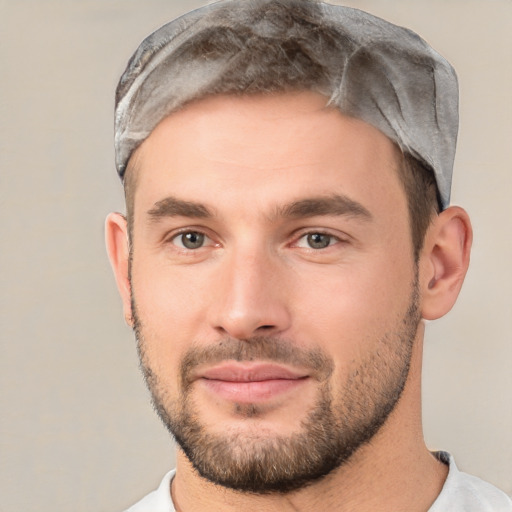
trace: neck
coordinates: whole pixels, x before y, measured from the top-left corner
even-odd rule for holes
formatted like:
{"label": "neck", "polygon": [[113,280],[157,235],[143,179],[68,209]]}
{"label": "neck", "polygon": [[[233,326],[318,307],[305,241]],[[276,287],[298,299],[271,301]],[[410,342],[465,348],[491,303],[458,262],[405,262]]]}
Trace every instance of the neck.
{"label": "neck", "polygon": [[423,323],[419,328],[408,379],[403,393],[397,405],[383,426],[371,441],[354,453],[348,462],[321,480],[299,490],[286,494],[257,495],[230,490],[211,483],[198,475],[184,454],[179,449],[177,460],[177,471],[172,490],[173,500],[178,512],[221,510],[225,512],[262,510],[275,512],[322,510],[326,512],[341,512],[357,510],[361,512],[387,510],[412,512],[428,510],[439,494],[446,478],[448,469],[431,455],[424,443],[421,421],[421,369],[423,330]]}

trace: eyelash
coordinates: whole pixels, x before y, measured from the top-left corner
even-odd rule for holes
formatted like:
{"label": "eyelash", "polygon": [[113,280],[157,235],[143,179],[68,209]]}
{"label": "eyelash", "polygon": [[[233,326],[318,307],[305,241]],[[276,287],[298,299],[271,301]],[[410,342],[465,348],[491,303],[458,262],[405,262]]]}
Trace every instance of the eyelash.
{"label": "eyelash", "polygon": [[[180,250],[187,252],[192,252],[204,247],[204,245],[199,246],[199,247],[194,249],[192,248],[188,248],[184,246],[183,241],[181,246],[176,244],[175,241],[181,237],[183,237],[186,235],[191,235],[193,234],[201,236],[208,240],[213,241],[211,237],[209,237],[207,233],[200,229],[187,228],[183,229],[176,233],[174,233],[166,239],[166,242],[174,245]],[[216,243],[212,245],[217,245]]]}
{"label": "eyelash", "polygon": [[[340,237],[336,236],[331,233],[319,230],[313,230],[306,232],[302,233],[296,240],[296,242],[292,245],[299,247],[299,242],[304,239],[307,240],[306,243],[309,247],[302,247],[302,248],[314,251],[320,251],[337,244],[342,241]],[[328,238],[328,243],[323,247],[312,247],[311,244],[314,241],[308,238],[313,236],[326,237]]]}
{"label": "eyelash", "polygon": [[[317,230],[310,230],[301,232],[299,236],[295,236],[292,243],[288,246],[295,247],[311,251],[316,252],[328,249],[331,246],[346,242],[346,240],[324,230],[319,229]],[[167,242],[172,244],[180,250],[184,252],[194,252],[205,247],[218,245],[213,240],[206,232],[200,229],[186,228],[178,232],[167,238]],[[192,235],[194,234],[204,238],[202,242],[198,247],[186,247],[182,240],[181,245],[174,242],[185,235]],[[316,235],[328,238],[328,243],[323,247],[313,247],[310,245],[311,241],[306,239]],[[302,239],[306,240],[307,247],[299,244]],[[207,240],[214,243],[206,245],[203,242]]]}

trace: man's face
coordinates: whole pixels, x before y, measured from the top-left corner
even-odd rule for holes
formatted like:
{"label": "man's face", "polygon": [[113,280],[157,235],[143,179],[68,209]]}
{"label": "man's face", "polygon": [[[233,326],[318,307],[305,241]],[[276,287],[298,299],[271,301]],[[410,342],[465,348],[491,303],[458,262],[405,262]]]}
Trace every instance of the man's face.
{"label": "man's face", "polygon": [[133,313],[143,368],[158,412],[200,474],[222,485],[255,492],[286,491],[300,487],[341,465],[378,431],[396,404],[407,377],[413,342],[419,320],[416,273],[408,222],[406,198],[396,173],[397,151],[391,141],[371,126],[324,107],[326,98],[310,93],[245,97],[216,97],[200,101],[165,119],[136,152],[131,163],[136,170],[131,275]]}

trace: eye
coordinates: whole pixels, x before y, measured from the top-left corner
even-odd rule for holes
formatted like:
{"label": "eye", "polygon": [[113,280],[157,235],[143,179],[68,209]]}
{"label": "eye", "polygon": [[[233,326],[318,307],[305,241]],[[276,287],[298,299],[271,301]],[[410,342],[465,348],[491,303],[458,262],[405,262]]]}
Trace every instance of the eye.
{"label": "eye", "polygon": [[315,249],[323,249],[340,241],[334,236],[329,234],[318,232],[313,233],[309,233],[304,235],[298,240],[297,245],[299,247]]}
{"label": "eye", "polygon": [[195,231],[186,231],[188,232],[183,232],[177,235],[172,239],[172,243],[178,247],[190,250],[198,249],[204,246],[207,242],[211,242],[209,238],[203,233]]}

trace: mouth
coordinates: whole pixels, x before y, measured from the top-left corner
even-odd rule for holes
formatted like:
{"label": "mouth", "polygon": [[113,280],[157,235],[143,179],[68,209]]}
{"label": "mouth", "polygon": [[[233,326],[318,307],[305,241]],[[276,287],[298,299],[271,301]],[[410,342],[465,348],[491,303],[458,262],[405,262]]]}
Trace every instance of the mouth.
{"label": "mouth", "polygon": [[229,362],[201,371],[196,380],[210,392],[231,402],[244,403],[254,403],[263,402],[292,391],[303,385],[309,378],[309,374],[280,365],[268,363],[237,363]]}

